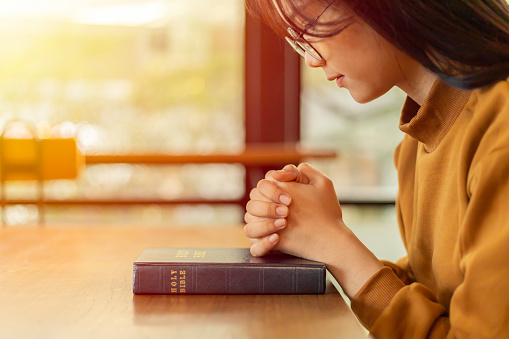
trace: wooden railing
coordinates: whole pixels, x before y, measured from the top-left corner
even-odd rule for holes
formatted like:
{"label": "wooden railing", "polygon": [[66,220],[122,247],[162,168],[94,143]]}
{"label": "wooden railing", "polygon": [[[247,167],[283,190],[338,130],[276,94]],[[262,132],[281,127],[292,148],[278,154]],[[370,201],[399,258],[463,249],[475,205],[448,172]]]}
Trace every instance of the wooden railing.
{"label": "wooden railing", "polygon": [[246,169],[245,193],[240,199],[170,199],[110,199],[67,199],[63,200],[46,198],[41,196],[36,199],[7,199],[2,193],[1,206],[19,204],[37,204],[42,211],[41,205],[142,205],[147,204],[166,205],[189,204],[201,204],[222,205],[229,204],[244,205],[248,200],[250,191],[264,175],[266,169],[277,169],[289,164],[298,164],[309,159],[324,159],[337,157],[335,151],[325,149],[311,150],[303,148],[298,144],[285,144],[255,144],[247,145],[242,151],[235,153],[189,154],[176,155],[172,154],[84,154],[82,161],[85,165],[126,163],[127,164],[164,165],[193,164],[242,164]]}
{"label": "wooden railing", "polygon": [[306,159],[315,158],[332,158],[336,156],[335,152],[331,150],[307,150],[302,148],[297,144],[256,144],[252,145],[247,145],[243,151],[236,153],[191,154],[174,155],[168,154],[127,154],[105,155],[85,155],[85,164],[106,164],[117,163],[140,164],[205,164],[212,163],[235,164],[241,164],[245,166],[271,166],[276,167],[287,164],[298,164]]}

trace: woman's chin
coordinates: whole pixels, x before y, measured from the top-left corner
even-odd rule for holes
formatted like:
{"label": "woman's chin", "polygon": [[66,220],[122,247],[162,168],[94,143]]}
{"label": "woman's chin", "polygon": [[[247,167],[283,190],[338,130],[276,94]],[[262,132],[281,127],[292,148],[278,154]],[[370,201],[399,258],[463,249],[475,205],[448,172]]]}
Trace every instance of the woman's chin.
{"label": "woman's chin", "polygon": [[368,103],[380,97],[389,91],[375,91],[364,88],[357,89],[353,87],[354,86],[350,87],[345,86],[345,87],[349,92],[352,98],[358,103],[363,104]]}
{"label": "woman's chin", "polygon": [[368,93],[351,93],[353,92],[349,90],[350,94],[352,97],[357,103],[362,104],[368,103],[378,98],[380,96],[375,96],[365,95]]}

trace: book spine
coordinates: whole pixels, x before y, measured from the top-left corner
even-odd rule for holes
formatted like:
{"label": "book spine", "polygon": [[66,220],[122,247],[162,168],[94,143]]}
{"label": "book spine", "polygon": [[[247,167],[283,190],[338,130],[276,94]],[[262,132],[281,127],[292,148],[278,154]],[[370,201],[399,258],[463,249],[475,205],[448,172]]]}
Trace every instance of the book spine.
{"label": "book spine", "polygon": [[173,264],[169,265],[159,264],[134,264],[133,287],[133,294],[262,294],[323,294],[325,291],[326,267],[274,267],[231,265],[185,265]]}

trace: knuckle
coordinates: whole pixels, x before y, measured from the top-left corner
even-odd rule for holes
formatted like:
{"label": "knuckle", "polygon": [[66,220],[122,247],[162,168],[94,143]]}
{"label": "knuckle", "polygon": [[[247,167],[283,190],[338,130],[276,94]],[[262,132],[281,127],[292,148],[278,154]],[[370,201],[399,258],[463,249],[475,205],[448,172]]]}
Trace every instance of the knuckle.
{"label": "knuckle", "polygon": [[255,207],[255,202],[254,200],[250,200],[246,205],[246,208],[247,214],[252,214],[251,211],[252,213]]}
{"label": "knuckle", "polygon": [[256,199],[256,198],[258,194],[257,188],[253,188],[250,192],[249,196],[251,200],[252,199]]}
{"label": "knuckle", "polygon": [[310,164],[306,162],[302,162],[304,163],[300,163],[297,167],[299,170],[304,169],[308,169],[310,168]]}
{"label": "knuckle", "polygon": [[263,179],[259,181],[257,185],[257,189],[260,190],[261,190],[265,187],[266,187],[269,182],[270,184],[270,180],[266,179]]}
{"label": "knuckle", "polygon": [[297,166],[296,166],[293,164],[289,164],[283,167],[285,168],[282,169],[286,170],[291,171],[297,170]]}
{"label": "knuckle", "polygon": [[245,220],[246,224],[250,224],[259,221],[260,218],[253,215],[249,213],[246,213],[244,217],[244,222]]}
{"label": "knuckle", "polygon": [[272,177],[273,172],[274,174],[274,170],[272,170],[268,171],[265,175],[265,179],[270,180]]}
{"label": "knuckle", "polygon": [[325,186],[326,187],[330,188],[333,187],[333,183],[331,179],[328,177],[324,175],[325,176],[321,176],[321,184]]}
{"label": "knuckle", "polygon": [[279,199],[278,196],[279,189],[273,181],[267,180],[261,180],[258,185],[258,190],[266,197],[276,202]]}
{"label": "knuckle", "polygon": [[249,238],[251,238],[252,237],[251,232],[251,226],[248,224],[247,223],[244,227],[244,234]]}
{"label": "knuckle", "polygon": [[246,211],[250,214],[256,217],[256,216],[260,216],[260,210],[263,210],[263,202],[258,200],[249,200],[246,205]]}

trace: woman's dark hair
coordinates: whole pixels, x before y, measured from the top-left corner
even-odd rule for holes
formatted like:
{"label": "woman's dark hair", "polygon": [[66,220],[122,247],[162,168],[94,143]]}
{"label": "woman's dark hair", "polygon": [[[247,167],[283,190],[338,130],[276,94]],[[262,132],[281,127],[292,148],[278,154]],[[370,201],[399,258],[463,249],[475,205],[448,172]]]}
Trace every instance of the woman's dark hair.
{"label": "woman's dark hair", "polygon": [[334,0],[245,0],[248,9],[261,17],[280,34],[285,35],[288,26],[301,31],[305,28],[308,36],[319,38],[329,37],[337,34],[352,22],[352,16],[335,19],[329,22],[317,22],[311,27],[304,26],[314,20],[306,15],[306,7],[312,2],[324,8],[332,2],[331,8],[342,8],[345,13],[351,12],[364,21],[394,46],[420,63],[451,86],[463,89],[471,89],[485,86],[509,78],[509,5],[506,0]]}

